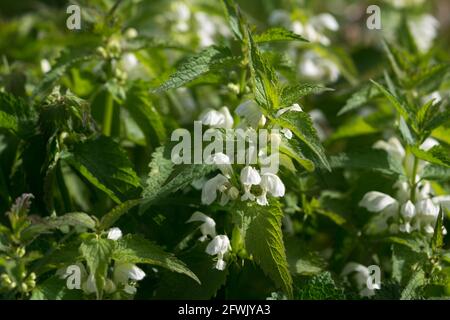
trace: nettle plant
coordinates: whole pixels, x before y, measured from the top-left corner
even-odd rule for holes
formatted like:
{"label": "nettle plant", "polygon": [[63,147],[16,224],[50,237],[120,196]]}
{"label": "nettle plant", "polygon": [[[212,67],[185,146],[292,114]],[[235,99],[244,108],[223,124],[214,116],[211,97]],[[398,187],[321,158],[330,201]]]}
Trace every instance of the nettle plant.
{"label": "nettle plant", "polygon": [[[357,70],[346,47],[334,44],[340,29],[339,20],[329,13],[316,11],[313,5],[302,7],[286,4],[283,10],[268,10],[266,31],[252,15],[246,15],[234,1],[163,1],[135,2],[98,0],[82,2],[82,30],[62,32],[47,18],[37,17],[34,28],[47,31],[52,46],[36,47],[20,40],[23,61],[9,64],[6,56],[0,70],[0,209],[7,214],[0,217],[0,296],[9,299],[207,299],[211,298],[304,299],[416,298],[448,296],[450,254],[444,245],[446,215],[450,207],[448,180],[450,176],[448,91],[446,54],[434,54],[431,39],[426,47],[417,45],[418,33],[408,32],[408,12],[401,12],[399,45],[383,43],[390,68],[370,75],[373,81],[358,85]],[[373,265],[381,268],[382,282],[368,287]],[[13,22],[4,34],[22,40],[24,32]],[[335,106],[342,109],[334,118]],[[7,56],[17,57],[13,49]]]}

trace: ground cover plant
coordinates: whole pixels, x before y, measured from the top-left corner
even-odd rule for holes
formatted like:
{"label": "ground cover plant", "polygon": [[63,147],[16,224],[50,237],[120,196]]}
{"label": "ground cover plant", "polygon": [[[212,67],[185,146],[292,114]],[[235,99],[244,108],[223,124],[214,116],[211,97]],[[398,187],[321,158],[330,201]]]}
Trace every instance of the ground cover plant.
{"label": "ground cover plant", "polygon": [[447,1],[397,0],[372,1],[204,0],[106,0],[80,1],[26,1],[0,3],[0,298],[7,299],[445,299],[450,298],[450,250],[448,238],[450,203],[450,8]]}

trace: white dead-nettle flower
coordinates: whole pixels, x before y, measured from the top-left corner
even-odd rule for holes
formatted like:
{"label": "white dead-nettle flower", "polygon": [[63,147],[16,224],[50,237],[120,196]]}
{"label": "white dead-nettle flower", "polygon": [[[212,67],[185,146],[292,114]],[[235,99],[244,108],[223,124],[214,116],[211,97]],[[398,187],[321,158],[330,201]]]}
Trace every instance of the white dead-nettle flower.
{"label": "white dead-nettle flower", "polygon": [[191,16],[191,12],[189,7],[183,2],[179,1],[173,3],[174,16],[173,19],[176,23],[175,24],[175,30],[181,32],[185,32],[189,31],[189,21]]}
{"label": "white dead-nettle flower", "polygon": [[432,100],[434,100],[433,103],[433,105],[441,102],[442,101],[442,97],[440,92],[438,91],[433,91],[433,92],[425,96],[421,99],[421,102],[424,104]]}
{"label": "white dead-nettle flower", "polygon": [[340,73],[339,68],[334,62],[319,55],[313,51],[307,51],[303,56],[301,61],[299,65],[299,73],[303,76],[315,80],[326,80],[331,82],[335,82],[339,77]]}
{"label": "white dead-nettle flower", "polygon": [[269,194],[275,197],[283,197],[285,193],[285,187],[283,183],[280,178],[276,175],[272,173],[263,173],[261,179],[260,186],[262,190],[262,194],[257,197],[257,204],[264,206],[268,205],[267,194]]}
{"label": "white dead-nettle flower", "polygon": [[283,114],[287,112],[303,112],[303,110],[299,104],[297,103],[296,103],[292,105],[292,106],[284,108],[278,110],[276,114],[276,117],[280,117]]}
{"label": "white dead-nettle flower", "polygon": [[254,201],[255,197],[251,192],[251,186],[254,185],[259,185],[261,181],[261,177],[257,170],[255,169],[251,166],[245,166],[241,171],[240,176],[240,180],[244,187],[244,195],[242,195],[241,200],[244,201],[249,200]]}
{"label": "white dead-nettle flower", "polygon": [[225,154],[220,152],[209,156],[205,161],[205,163],[209,164],[213,164],[217,166],[222,173],[224,175],[228,178],[230,178],[233,171],[230,158]]}
{"label": "white dead-nettle flower", "polygon": [[201,118],[202,123],[211,127],[216,128],[221,128],[230,129],[233,127],[234,121],[229,110],[229,109],[225,106],[217,110],[215,110],[211,109],[206,111]]}
{"label": "white dead-nettle flower", "polygon": [[97,291],[96,286],[95,278],[94,274],[90,274],[85,282],[82,283],[81,287],[83,291],[87,294],[92,294],[96,292]]}
{"label": "white dead-nettle flower", "polygon": [[51,66],[48,60],[46,59],[42,59],[40,62],[41,71],[44,73],[47,73],[51,70]]}
{"label": "white dead-nettle flower", "polygon": [[129,39],[133,39],[137,37],[138,37],[138,31],[134,28],[127,28],[124,33],[125,37]]}
{"label": "white dead-nettle flower", "polygon": [[122,55],[120,63],[122,67],[125,71],[130,72],[137,67],[139,63],[137,58],[136,57],[133,53],[126,53]]}
{"label": "white dead-nettle flower", "polygon": [[417,219],[417,229],[422,229],[428,234],[434,234],[434,227],[436,223],[439,213],[440,209],[439,205],[434,204],[431,199],[421,200],[421,201],[417,202],[415,208],[419,219]]}
{"label": "white dead-nettle flower", "polygon": [[312,16],[306,24],[299,21],[294,21],[291,27],[293,32],[303,36],[311,42],[316,42],[326,46],[330,45],[331,41],[324,33],[327,30],[336,31],[339,29],[339,25],[336,19],[331,14],[327,13],[323,13],[316,16]]}
{"label": "white dead-nettle flower", "polygon": [[118,239],[122,238],[122,232],[119,228],[115,227],[112,228],[108,230],[107,238],[113,240],[120,240]]}
{"label": "white dead-nettle flower", "polygon": [[402,145],[400,141],[395,137],[391,137],[387,142],[382,140],[377,141],[373,146],[373,148],[378,149],[384,150],[393,156],[394,156],[401,160],[405,157],[405,150]]}
{"label": "white dead-nettle flower", "polygon": [[439,21],[433,16],[429,14],[425,14],[418,17],[414,17],[408,20],[408,25],[412,35],[419,50],[423,52],[427,52],[431,48],[432,44],[438,33]]}
{"label": "white dead-nettle flower", "polygon": [[351,277],[355,282],[358,288],[360,296],[368,297],[375,295],[375,289],[380,289],[380,284],[373,284],[373,289],[369,289],[367,285],[367,281],[370,275],[369,269],[363,265],[353,262],[348,262],[345,266],[340,276],[348,278]]}
{"label": "white dead-nettle flower", "polygon": [[397,200],[386,194],[376,191],[372,191],[365,194],[363,198],[359,203],[359,206],[365,207],[368,211],[373,212],[380,212],[391,206],[393,207],[393,210],[396,210],[398,206]]}
{"label": "white dead-nettle flower", "polygon": [[219,174],[207,181],[203,186],[201,198],[202,203],[208,205],[214,202],[217,198],[217,190],[222,194],[220,204],[224,205],[228,202],[229,198],[228,194],[226,192],[231,186],[229,182],[228,178],[221,174]]}
{"label": "white dead-nettle flower", "polygon": [[399,230],[402,232],[410,233],[412,231],[411,224],[412,219],[414,218],[416,214],[416,210],[414,204],[409,200],[404,204],[402,206],[400,212],[404,222],[399,226]]}
{"label": "white dead-nettle flower", "polygon": [[191,217],[186,222],[186,223],[197,222],[203,222],[200,226],[200,230],[202,234],[202,236],[198,240],[202,241],[206,240],[209,235],[212,238],[216,236],[216,232],[215,228],[216,224],[214,220],[213,219],[198,211],[193,213]]}
{"label": "white dead-nettle flower", "polygon": [[128,282],[129,280],[133,281],[139,281],[143,279],[146,275],[144,271],[135,265],[131,263],[124,263],[116,262],[113,273],[113,281],[117,286],[122,285],[124,286],[123,289],[127,294],[134,295],[136,292],[136,288]]}
{"label": "white dead-nettle flower", "polygon": [[243,118],[247,124],[253,128],[258,128],[258,126],[264,126],[266,122],[266,118],[265,117],[261,111],[260,107],[252,100],[248,100],[242,103],[237,107],[235,112],[239,115],[239,117]]}
{"label": "white dead-nettle flower", "polygon": [[229,239],[226,235],[217,235],[208,245],[206,248],[206,253],[210,255],[216,255],[217,257],[217,261],[215,267],[217,270],[221,270],[221,271],[225,269],[226,263],[224,259],[225,254],[231,250],[231,247]]}

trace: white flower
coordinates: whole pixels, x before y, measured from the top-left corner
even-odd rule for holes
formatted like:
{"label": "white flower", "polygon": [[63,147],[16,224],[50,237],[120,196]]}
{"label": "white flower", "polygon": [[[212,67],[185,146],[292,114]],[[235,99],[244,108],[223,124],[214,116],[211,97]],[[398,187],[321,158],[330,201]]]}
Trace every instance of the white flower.
{"label": "white flower", "polygon": [[187,222],[188,223],[197,221],[202,222],[203,222],[200,226],[200,230],[202,234],[202,237],[198,240],[203,241],[209,236],[213,237],[212,238],[216,236],[216,232],[215,228],[216,224],[214,220],[213,219],[198,211],[194,212]]}
{"label": "white flower", "polygon": [[439,205],[448,210],[450,210],[450,195],[445,195],[443,196],[437,196],[432,198],[433,203],[437,205]]}
{"label": "white flower", "polygon": [[122,232],[119,228],[115,227],[108,230],[107,238],[113,240],[119,240],[122,236]]}
{"label": "white flower", "polygon": [[404,224],[399,225],[399,230],[402,232],[410,233],[412,229],[410,223],[416,214],[416,210],[414,204],[410,201],[409,200],[404,204],[402,205],[400,213],[402,216],[404,220]]}
{"label": "white flower", "polygon": [[379,284],[374,284],[373,287],[374,289],[369,289],[367,285],[367,281],[370,275],[368,268],[363,265],[353,262],[348,262],[345,266],[341,274],[342,277],[347,277],[351,274],[353,274],[353,279],[354,279],[359,290],[359,294],[366,297],[371,296],[375,294],[374,290],[375,289],[380,289]]}
{"label": "white flower", "polygon": [[386,194],[379,192],[375,191],[371,191],[371,192],[366,193],[363,198],[359,203],[359,206],[365,207],[368,211],[373,212],[379,212],[391,206],[397,206],[398,204],[397,200]]}
{"label": "white flower", "polygon": [[252,185],[257,185],[261,182],[261,178],[257,170],[250,166],[245,166],[241,171],[240,176],[240,180],[241,182],[244,186],[244,194],[241,198],[242,201],[248,200],[252,200],[252,202],[255,198],[255,197],[250,191]]}
{"label": "white flower", "polygon": [[125,37],[129,39],[132,39],[138,37],[138,31],[134,28],[129,28],[125,30]]}
{"label": "white flower", "polygon": [[334,16],[328,13],[323,13],[318,15],[311,18],[311,24],[312,24],[317,28],[324,28],[328,29],[332,31],[336,31],[339,30],[339,25],[337,21]]}
{"label": "white flower", "polygon": [[116,265],[114,266],[113,277],[114,282],[118,285],[128,285],[128,281],[130,280],[135,281],[139,281],[143,279],[146,275],[145,272],[134,264],[130,263],[126,263],[116,262]]}
{"label": "white flower", "polygon": [[226,235],[217,235],[208,245],[206,248],[206,253],[210,255],[217,255],[218,260],[215,267],[218,270],[224,270],[226,265],[225,261],[223,260],[224,256],[227,252],[231,250],[231,247],[229,239]]}
{"label": "white flower", "polygon": [[228,184],[228,178],[221,174],[218,174],[213,178],[207,181],[203,186],[201,200],[203,204],[209,205],[215,201],[217,197],[217,191],[223,192],[222,196],[222,200],[223,199],[222,203],[226,201],[224,197],[225,195],[224,191],[227,189],[226,184]]}
{"label": "white flower", "polygon": [[85,293],[90,294],[94,293],[97,291],[96,286],[95,278],[94,274],[90,274],[87,279],[82,285],[82,289]]}
{"label": "white flower", "polygon": [[433,148],[434,147],[439,145],[439,142],[436,140],[432,138],[428,138],[420,145],[420,149],[427,151]]}
{"label": "white flower", "polygon": [[307,51],[303,56],[301,63],[299,65],[299,70],[300,74],[308,78],[315,80],[327,80],[333,82],[338,79],[340,74],[339,67],[332,61],[320,56],[316,53],[312,51]]}
{"label": "white flower", "polygon": [[425,0],[385,0],[385,1],[390,3],[394,6],[398,8],[403,8],[407,7],[412,6],[423,4]]}
{"label": "white flower", "polygon": [[231,129],[233,126],[234,122],[233,118],[230,113],[228,108],[225,106],[218,110],[209,109],[201,118],[201,120],[204,125],[206,125],[210,126],[214,128],[220,128]]}
{"label": "white flower", "polygon": [[124,70],[129,72],[133,70],[134,68],[138,66],[138,60],[134,54],[132,53],[126,53],[122,55],[121,60],[121,64]]}
{"label": "white flower", "polygon": [[424,104],[430,101],[430,100],[434,100],[433,103],[433,105],[442,101],[442,97],[439,91],[434,91],[428,95],[424,96],[421,100],[423,104]]}
{"label": "white flower", "polygon": [[252,127],[256,129],[259,125],[264,125],[266,120],[258,105],[252,100],[247,100],[238,106],[235,112],[242,118],[244,118],[246,122],[247,123]]}
{"label": "white flower", "polygon": [[398,158],[402,160],[405,156],[405,150],[402,145],[400,141],[395,137],[391,137],[387,142],[382,140],[377,141],[372,147],[376,149],[380,149],[384,150],[393,156]]}
{"label": "white flower", "polygon": [[429,14],[425,14],[415,18],[414,17],[408,20],[408,25],[412,35],[418,48],[422,52],[427,52],[431,48],[432,44],[438,33],[437,29],[438,29],[440,25],[438,20],[433,16]]}
{"label": "white flower", "polygon": [[440,209],[439,205],[434,204],[431,199],[426,199],[416,203],[416,210],[418,217],[418,228],[422,227],[424,231],[428,234],[434,234],[434,227],[438,217]]}
{"label": "white flower", "polygon": [[303,110],[299,104],[296,103],[292,105],[292,106],[284,108],[278,110],[276,114],[276,117],[280,117],[283,114],[287,112],[303,112]]}
{"label": "white flower", "polygon": [[280,197],[284,196],[285,192],[285,187],[283,183],[280,178],[276,175],[272,173],[264,173],[261,178],[260,186],[262,190],[262,194],[257,198],[257,204],[264,206],[269,204],[266,197],[267,193],[275,197]]}
{"label": "white flower", "polygon": [[397,188],[396,197],[400,203],[404,203],[405,202],[409,199],[410,195],[410,190],[409,183],[405,181],[401,180],[398,180],[393,186],[396,190]]}
{"label": "white flower", "polygon": [[205,161],[208,164],[213,164],[217,166],[222,173],[224,175],[229,178],[233,172],[230,158],[225,154],[220,152],[209,156]]}
{"label": "white flower", "polygon": [[42,59],[40,62],[41,69],[43,73],[47,73],[51,70],[51,66],[48,60],[46,59]]}

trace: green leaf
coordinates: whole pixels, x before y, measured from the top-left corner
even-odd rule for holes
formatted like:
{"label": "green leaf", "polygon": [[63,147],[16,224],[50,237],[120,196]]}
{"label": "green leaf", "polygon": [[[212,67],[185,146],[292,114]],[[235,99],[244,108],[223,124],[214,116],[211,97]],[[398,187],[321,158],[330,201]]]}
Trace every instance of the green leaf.
{"label": "green leaf", "polygon": [[238,9],[234,1],[232,0],[223,0],[222,2],[223,4],[227,19],[231,29],[234,34],[236,38],[242,41],[244,38],[241,30],[242,24],[242,18]]}
{"label": "green leaf", "polygon": [[427,151],[421,149],[415,146],[411,148],[411,150],[414,155],[420,159],[424,160],[433,164],[444,166],[450,168],[450,154],[448,150],[442,146],[435,146],[431,149]]}
{"label": "green leaf", "polygon": [[247,252],[252,255],[255,261],[259,264],[261,268],[274,282],[278,288],[281,288],[291,299],[292,295],[292,281],[286,256],[281,228],[281,221],[283,213],[278,204],[273,204],[269,207],[264,207],[249,203],[244,208],[244,214],[251,217],[252,220],[247,229],[245,239],[245,244]]}
{"label": "green leaf", "polygon": [[379,95],[379,91],[377,88],[370,85],[366,85],[357,91],[353,93],[350,97],[346,102],[345,106],[338,112],[338,117],[344,114],[357,109],[360,107],[365,105],[378,95]]}
{"label": "green leaf", "polygon": [[89,229],[94,230],[96,226],[96,221],[92,217],[85,213],[81,212],[74,212],[68,213],[58,217],[48,217],[38,221],[38,222],[32,224],[21,232],[21,239],[24,241],[28,241],[43,233],[50,231],[54,229],[60,228],[68,226],[75,227],[81,227]]}
{"label": "green leaf", "polygon": [[323,166],[329,170],[330,170],[330,166],[323,147],[318,137],[310,117],[307,113],[303,112],[284,112],[280,117],[276,118],[272,118],[272,121],[279,125],[280,127],[289,129],[317,156]]}
{"label": "green leaf", "polygon": [[365,170],[371,170],[388,175],[399,176],[405,176],[401,162],[383,150],[368,149],[366,150],[354,151],[347,153],[342,153],[338,155],[330,157],[330,163],[332,168],[354,169]]}
{"label": "green leaf", "polygon": [[329,139],[333,140],[348,138],[355,137],[377,133],[379,130],[373,127],[369,124],[361,117],[354,117],[337,128],[337,129]]}
{"label": "green leaf", "polygon": [[373,80],[370,81],[381,91],[381,92],[395,108],[400,115],[404,117],[407,122],[409,120],[411,115],[407,107],[404,102],[401,101],[385,88],[385,87],[378,83]]}
{"label": "green leaf", "polygon": [[281,100],[280,107],[288,107],[295,103],[298,103],[301,98],[313,94],[318,94],[322,93],[326,91],[331,91],[334,89],[327,88],[319,85],[311,84],[297,84],[292,86],[286,86],[282,87],[281,92]]}
{"label": "green leaf", "polygon": [[39,283],[33,290],[31,295],[30,300],[78,300],[82,299],[82,290],[72,290],[68,289],[66,284],[66,280],[61,279],[57,276],[53,276]]}
{"label": "green leaf", "polygon": [[171,150],[169,146],[158,148],[153,155],[153,158],[150,164],[149,178],[147,180],[147,184],[142,193],[143,203],[140,209],[141,213],[148,209],[149,206],[154,202],[164,196],[182,189],[189,185],[193,181],[199,179],[218,169],[212,165],[197,164],[187,165],[174,165],[170,158],[170,154]]}
{"label": "green leaf", "polygon": [[129,196],[136,194],[137,190],[140,186],[140,181],[132,166],[132,165],[125,152],[119,145],[110,138],[103,136],[98,136],[76,144],[70,152],[65,152],[60,156],[77,170],[90,182],[95,186],[109,195],[115,202],[119,203],[124,200]]}
{"label": "green leaf", "polygon": [[18,98],[13,95],[4,92],[0,92],[0,128],[2,128],[10,131],[22,138],[26,138],[34,132],[35,126],[34,122],[36,118],[34,113],[32,109],[20,98]]}
{"label": "green leaf", "polygon": [[423,169],[420,175],[421,178],[425,180],[447,181],[450,180],[450,168],[437,165],[429,164],[427,164]]}
{"label": "green leaf", "polygon": [[256,43],[262,43],[280,41],[301,41],[308,42],[308,40],[297,34],[293,32],[283,28],[279,27],[274,27],[276,28],[271,28],[261,33],[262,34],[255,35],[254,39]]}
{"label": "green leaf", "polygon": [[148,145],[153,146],[158,146],[166,140],[167,134],[162,117],[153,104],[145,84],[143,81],[137,81],[133,85],[127,93],[127,97],[124,104],[137,124],[144,134]]}
{"label": "green leaf", "polygon": [[95,238],[90,238],[82,243],[80,247],[80,252],[85,260],[89,269],[90,273],[94,275],[96,287],[97,298],[101,299],[105,282],[107,275],[107,270],[114,251],[115,241],[109,239]]}
{"label": "green leaf", "polygon": [[317,274],[323,271],[326,266],[325,260],[316,252],[312,251],[305,242],[300,241],[297,239],[292,237],[286,238],[286,247],[287,261],[288,261],[291,273],[295,275],[300,275],[309,276]]}
{"label": "green leaf", "polygon": [[288,156],[293,159],[306,169],[307,171],[312,172],[315,170],[315,166],[313,162],[306,157],[302,152],[301,148],[300,143],[296,137],[294,137],[289,140],[283,140],[283,142],[279,147],[280,152],[287,155]]}
{"label": "green leaf", "polygon": [[247,34],[249,42],[249,65],[251,73],[252,87],[256,102],[266,111],[275,110],[279,108],[279,98],[278,94],[279,82],[274,69],[261,53],[256,43],[255,43],[249,30],[247,30]]}
{"label": "green leaf", "polygon": [[228,48],[215,46],[212,46],[205,49],[196,55],[190,57],[181,63],[176,72],[169,77],[170,78],[152,91],[157,92],[161,92],[180,87],[194,80],[203,75],[208,73],[221,66],[227,65],[233,60],[231,52]]}
{"label": "green leaf", "polygon": [[155,299],[174,299],[201,300],[210,299],[214,297],[219,290],[226,282],[228,274],[228,268],[222,272],[213,267],[213,258],[205,252],[206,243],[198,243],[194,248],[180,254],[180,258],[184,261],[192,272],[196,274],[201,282],[200,284],[192,279],[177,273],[170,273],[163,270],[161,280],[156,290]]}
{"label": "green leaf", "polygon": [[443,231],[443,212],[442,208],[441,208],[438,215],[434,230],[434,232],[431,243],[432,249],[436,250],[442,248],[444,243],[443,236],[444,238]]}
{"label": "green leaf", "polygon": [[104,230],[109,228],[113,226],[117,220],[119,220],[121,216],[128,212],[131,209],[142,202],[142,200],[140,199],[137,199],[133,200],[128,200],[118,205],[102,217],[99,228],[101,229],[99,230]]}
{"label": "green leaf", "polygon": [[332,277],[330,272],[326,271],[310,278],[303,279],[303,281],[296,282],[296,287],[298,288],[295,294],[295,299],[306,300],[342,300],[346,298],[343,288],[338,287]]}
{"label": "green leaf", "polygon": [[159,246],[138,235],[128,235],[118,240],[112,256],[113,259],[120,262],[149,264],[162,267],[172,271],[186,275],[200,284],[200,280],[198,278],[184,263],[179,260],[172,254],[166,252]]}
{"label": "green leaf", "polygon": [[427,283],[425,273],[420,267],[417,271],[416,269],[411,278],[404,289],[401,294],[401,300],[408,300],[417,299],[421,297],[421,290],[425,285]]}

